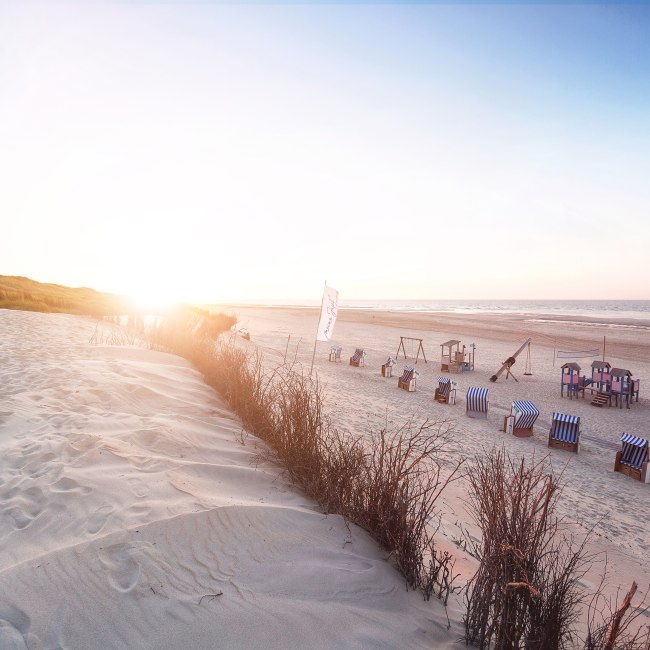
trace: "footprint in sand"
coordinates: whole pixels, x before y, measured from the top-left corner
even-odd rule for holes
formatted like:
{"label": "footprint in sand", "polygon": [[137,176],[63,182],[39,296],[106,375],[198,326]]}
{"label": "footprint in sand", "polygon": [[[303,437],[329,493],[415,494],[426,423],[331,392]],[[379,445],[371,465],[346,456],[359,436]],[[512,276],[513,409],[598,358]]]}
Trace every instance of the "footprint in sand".
{"label": "footprint in sand", "polygon": [[104,526],[108,518],[113,511],[113,507],[108,504],[97,509],[89,518],[86,530],[88,534],[93,535],[97,534]]}
{"label": "footprint in sand", "polygon": [[21,470],[27,462],[27,460],[23,454],[19,451],[9,451],[4,454],[4,458],[5,464],[9,469]]}
{"label": "footprint in sand", "polygon": [[29,526],[34,518],[40,514],[43,508],[44,497],[41,488],[34,487],[23,490],[18,486],[9,490],[3,495],[6,507],[0,510],[0,512],[6,515],[13,520],[13,528],[17,530],[21,530]]}
{"label": "footprint in sand", "polygon": [[131,591],[137,583],[140,575],[140,565],[131,556],[132,549],[127,544],[117,544],[106,548],[100,554],[100,560],[102,564],[107,570],[109,583],[118,591],[125,593]]}
{"label": "footprint in sand", "polygon": [[127,482],[131,491],[136,497],[141,498],[148,496],[149,493],[149,489],[145,483],[140,479],[131,477],[127,479]]}
{"label": "footprint in sand", "polygon": [[63,465],[61,462],[56,461],[56,456],[52,453],[45,453],[34,460],[26,464],[23,468],[23,470],[29,478],[36,479],[48,475],[54,480],[62,473]]}
{"label": "footprint in sand", "polygon": [[2,619],[0,619],[0,648],[3,648],[19,650],[27,650],[27,646],[24,639],[23,635],[10,624]]}
{"label": "footprint in sand", "polygon": [[6,510],[5,514],[9,516],[13,521],[12,527],[16,530],[21,530],[25,528],[31,524],[33,518],[26,514],[24,510],[18,507],[14,507]]}
{"label": "footprint in sand", "polygon": [[7,603],[0,602],[0,648],[9,648],[18,650],[39,647],[38,640],[29,631],[31,621],[28,615],[21,610]]}
{"label": "footprint in sand", "polygon": [[91,492],[92,488],[80,485],[74,480],[67,477],[63,477],[51,485],[50,488],[52,492],[73,492],[85,495]]}

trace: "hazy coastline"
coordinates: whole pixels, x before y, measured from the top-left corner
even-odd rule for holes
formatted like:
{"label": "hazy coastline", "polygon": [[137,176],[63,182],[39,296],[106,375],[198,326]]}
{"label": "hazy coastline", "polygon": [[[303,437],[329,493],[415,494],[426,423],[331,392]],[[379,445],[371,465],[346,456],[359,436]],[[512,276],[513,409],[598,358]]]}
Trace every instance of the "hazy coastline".
{"label": "hazy coastline", "polygon": [[[535,346],[551,349],[573,349],[578,350],[595,347],[602,348],[605,341],[605,355],[631,361],[635,360],[650,361],[650,319],[638,320],[550,314],[486,313],[471,313],[373,310],[341,307],[338,313],[338,322],[382,325],[406,331],[415,329],[425,332],[441,331],[465,337],[483,337],[501,341],[512,341],[514,347],[528,337],[532,338]],[[246,327],[246,314],[252,313],[286,315],[309,315],[313,320],[315,332],[318,318],[318,308],[313,306],[296,307],[261,305],[256,306],[234,305],[222,305],[218,308],[241,316]],[[436,349],[434,359],[438,354],[437,344],[444,341],[430,341]],[[580,362],[589,364],[591,360]]]}

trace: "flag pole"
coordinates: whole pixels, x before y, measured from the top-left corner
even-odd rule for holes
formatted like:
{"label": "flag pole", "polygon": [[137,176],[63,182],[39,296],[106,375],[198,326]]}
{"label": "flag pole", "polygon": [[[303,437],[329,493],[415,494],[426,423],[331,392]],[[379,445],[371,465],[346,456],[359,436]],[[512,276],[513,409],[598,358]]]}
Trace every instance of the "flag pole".
{"label": "flag pole", "polygon": [[315,357],[317,342],[318,332],[324,301],[325,291],[327,284],[325,280],[323,294],[321,302],[321,307],[319,313],[319,319],[317,325],[317,329],[315,337],[313,352],[311,363],[310,372],[310,377],[312,373]]}

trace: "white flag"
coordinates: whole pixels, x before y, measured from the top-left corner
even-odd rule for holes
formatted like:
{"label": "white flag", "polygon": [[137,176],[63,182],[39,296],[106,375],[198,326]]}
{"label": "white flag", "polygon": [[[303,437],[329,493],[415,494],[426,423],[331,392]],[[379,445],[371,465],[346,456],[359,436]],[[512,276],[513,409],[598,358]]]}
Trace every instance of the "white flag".
{"label": "white flag", "polygon": [[327,341],[331,339],[335,322],[337,317],[338,303],[338,291],[330,287],[325,286],[322,304],[320,319],[317,332],[316,341]]}

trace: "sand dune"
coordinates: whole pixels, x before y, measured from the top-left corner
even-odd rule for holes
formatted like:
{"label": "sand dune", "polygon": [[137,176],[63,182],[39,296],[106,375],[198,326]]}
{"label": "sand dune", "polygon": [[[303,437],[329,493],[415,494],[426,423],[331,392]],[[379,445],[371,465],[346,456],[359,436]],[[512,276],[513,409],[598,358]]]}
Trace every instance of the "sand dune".
{"label": "sand dune", "polygon": [[457,620],[450,632],[442,607],[406,590],[403,581],[368,535],[336,516],[328,516],[284,479],[281,469],[259,461],[260,446],[251,438],[240,444],[240,425],[186,361],[172,355],[140,349],[89,345],[95,323],[79,317],[4,311],[0,311],[0,361],[0,648],[283,648],[454,647],[460,634]]}

